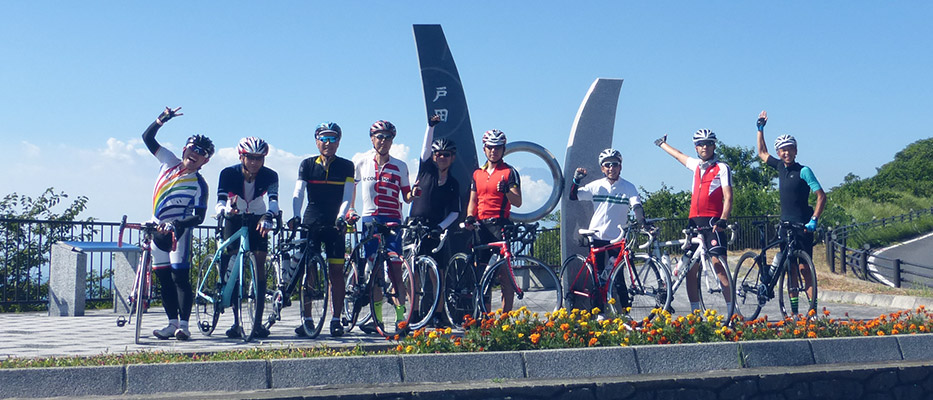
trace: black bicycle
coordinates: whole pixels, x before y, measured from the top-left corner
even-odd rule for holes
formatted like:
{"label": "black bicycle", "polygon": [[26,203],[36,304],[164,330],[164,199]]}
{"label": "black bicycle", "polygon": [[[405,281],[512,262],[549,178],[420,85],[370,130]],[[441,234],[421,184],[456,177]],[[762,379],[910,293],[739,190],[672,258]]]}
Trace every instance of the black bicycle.
{"label": "black bicycle", "polygon": [[[778,291],[778,302],[783,317],[794,316],[798,311],[790,299],[802,296],[806,304],[806,312],[816,309],[817,299],[817,280],[815,267],[810,256],[802,248],[796,239],[798,233],[806,230],[803,224],[785,221],[778,224],[778,238],[767,244],[765,229],[767,222],[757,222],[752,224],[759,228],[761,249],[758,253],[750,251],[742,255],[735,270],[736,300],[735,304],[747,321],[757,318],[768,301],[774,298],[776,287]],[[769,263],[766,251],[779,246],[783,247],[778,252],[775,259]]]}

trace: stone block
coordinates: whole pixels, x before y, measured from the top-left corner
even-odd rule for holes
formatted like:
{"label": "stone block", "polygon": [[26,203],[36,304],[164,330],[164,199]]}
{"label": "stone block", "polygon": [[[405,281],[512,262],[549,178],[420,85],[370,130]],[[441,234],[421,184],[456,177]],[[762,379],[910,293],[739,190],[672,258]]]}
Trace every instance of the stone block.
{"label": "stone block", "polygon": [[245,361],[215,362],[201,362],[158,364],[128,365],[126,372],[126,394],[143,394],[216,391],[223,391],[230,392],[265,389],[269,387],[267,376],[267,368],[268,362],[264,360],[249,360]]}
{"label": "stone block", "polygon": [[922,361],[933,360],[933,334],[916,335],[898,335],[894,336],[898,343],[904,360],[909,361]]}
{"label": "stone block", "polygon": [[70,245],[60,241],[52,245],[49,278],[49,316],[84,316],[86,293],[86,273],[87,255]]}
{"label": "stone block", "polygon": [[132,290],[135,283],[136,269],[138,265],[140,257],[140,253],[138,250],[113,253],[112,267],[113,273],[112,278],[114,290],[113,294],[114,308],[114,312],[125,314],[130,312],[128,297]]}
{"label": "stone block", "polygon": [[105,366],[101,367],[36,368],[18,369],[0,369],[0,398],[18,397],[27,398],[69,396],[114,396],[123,394],[123,366]]}
{"label": "stone block", "polygon": [[604,347],[598,348],[526,351],[522,353],[524,357],[526,374],[527,378],[568,378],[601,377],[636,375],[638,371],[634,349],[625,347]]}
{"label": "stone block", "polygon": [[517,379],[524,378],[524,366],[521,354],[517,352],[486,352],[482,353],[465,353],[426,355],[409,355],[401,356],[403,382],[450,382],[471,381],[493,379]]}
{"label": "stone block", "polygon": [[737,343],[714,343],[710,344],[694,344],[642,346],[634,347],[641,374],[673,373],[705,371],[727,369],[736,369],[741,367],[739,361],[739,348]]}
{"label": "stone block", "polygon": [[865,337],[822,339],[815,339],[809,340],[813,353],[815,364],[852,363],[859,363],[883,361],[892,361],[903,360],[896,337],[886,336],[888,337]]}
{"label": "stone block", "polygon": [[341,385],[358,384],[375,384],[398,383],[402,382],[400,361],[398,356],[367,356],[363,357],[322,357],[295,359],[271,360],[271,387],[276,389],[281,388],[291,388],[335,384]]}
{"label": "stone block", "polygon": [[744,360],[744,366],[748,368],[782,366],[795,366],[810,365],[814,364],[814,360],[810,345],[807,340],[769,340],[765,341],[754,341],[742,342],[740,345]]}

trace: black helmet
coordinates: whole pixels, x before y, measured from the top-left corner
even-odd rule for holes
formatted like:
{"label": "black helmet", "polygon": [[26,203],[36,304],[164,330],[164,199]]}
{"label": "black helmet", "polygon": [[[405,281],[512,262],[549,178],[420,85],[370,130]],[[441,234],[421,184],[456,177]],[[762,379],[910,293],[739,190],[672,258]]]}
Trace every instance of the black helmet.
{"label": "black helmet", "polygon": [[214,153],[215,150],[212,141],[208,137],[201,135],[193,135],[188,138],[185,148],[186,149],[190,147],[196,147],[208,154],[201,154],[198,150],[194,150],[203,156],[210,158]]}
{"label": "black helmet", "polygon": [[431,146],[432,152],[445,151],[449,151],[452,153],[456,153],[456,144],[452,140],[445,138],[441,138],[433,141]]}

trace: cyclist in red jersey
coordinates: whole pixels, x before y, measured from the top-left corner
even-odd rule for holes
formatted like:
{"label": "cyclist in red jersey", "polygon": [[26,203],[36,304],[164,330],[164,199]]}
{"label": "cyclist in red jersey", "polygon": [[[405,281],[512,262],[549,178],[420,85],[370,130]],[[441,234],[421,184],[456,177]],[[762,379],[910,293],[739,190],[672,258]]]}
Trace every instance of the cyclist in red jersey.
{"label": "cyclist in red jersey", "polygon": [[[479,245],[503,240],[501,227],[512,223],[509,219],[511,206],[521,207],[522,197],[519,173],[503,160],[506,138],[505,133],[499,130],[489,130],[483,136],[484,152],[488,161],[473,173],[470,198],[467,211],[466,226],[471,230],[475,222],[480,222]],[[514,290],[511,285],[506,269],[501,268],[499,278],[501,284],[503,312],[511,311],[513,302]],[[477,259],[480,268],[484,268],[492,254],[491,250]]]}
{"label": "cyclist in red jersey", "polygon": [[[727,227],[732,205],[731,171],[728,165],[719,161],[715,153],[716,145],[716,134],[708,129],[700,129],[692,137],[699,159],[690,157],[667,143],[667,134],[656,140],[656,144],[694,173],[689,220],[690,227],[709,228],[701,232],[714,265],[714,269],[723,288],[727,309],[732,308],[732,304],[729,276],[720,259],[727,257],[726,248],[728,241],[723,231]],[[688,267],[687,289],[691,310],[696,310],[700,308],[698,292],[698,270],[695,265]],[[696,251],[695,245],[690,251]]]}

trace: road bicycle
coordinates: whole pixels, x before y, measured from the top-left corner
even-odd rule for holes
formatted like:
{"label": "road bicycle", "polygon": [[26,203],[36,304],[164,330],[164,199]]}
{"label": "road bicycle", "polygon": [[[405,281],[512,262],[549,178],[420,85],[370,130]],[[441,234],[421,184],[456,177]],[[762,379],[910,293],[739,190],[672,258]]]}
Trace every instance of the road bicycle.
{"label": "road bicycle", "polygon": [[[371,322],[375,332],[387,338],[406,334],[410,329],[413,307],[405,306],[409,299],[412,305],[419,300],[415,292],[414,275],[410,265],[396,254],[386,248],[386,235],[397,235],[403,226],[396,222],[385,223],[371,221],[366,224],[371,235],[362,238],[347,256],[345,271],[346,296],[344,315],[342,321],[348,332],[358,325],[364,330],[367,321]],[[368,259],[364,253],[364,245],[371,241],[377,241],[377,251]],[[384,321],[394,313],[396,314],[396,323],[387,327]],[[400,270],[391,267],[392,263],[400,264]],[[368,305],[368,313],[362,311]]]}
{"label": "road bicycle", "polygon": [[[736,283],[737,306],[748,321],[757,318],[768,301],[774,298],[776,287],[778,291],[778,304],[783,317],[793,316],[797,314],[798,310],[790,299],[803,295],[805,302],[806,312],[817,309],[817,279],[815,267],[809,254],[803,250],[797,240],[797,233],[806,229],[803,224],[786,221],[781,222],[778,226],[778,238],[767,244],[765,227],[768,223],[763,221],[752,223],[759,229],[761,250],[757,252],[750,251],[743,254],[739,260],[734,279]],[[776,247],[780,247],[775,260],[769,263],[765,252]],[[809,285],[806,278],[809,274]]]}
{"label": "road bicycle", "polygon": [[[437,247],[431,250],[431,254],[437,254],[444,245],[447,237],[446,232],[441,232],[424,225],[416,220],[403,227],[403,252],[402,259],[411,269],[414,274],[414,296],[418,299],[417,308],[414,312],[409,325],[412,330],[425,326],[432,318],[438,304],[441,283],[439,275],[438,263],[433,257],[419,254],[424,240],[430,236],[439,237],[440,241]],[[412,303],[413,308],[416,303]]]}
{"label": "road bicycle", "polygon": [[[673,312],[674,295],[690,274],[691,266],[696,266],[697,272],[696,290],[699,297],[700,310],[705,311],[714,309],[723,316],[727,324],[731,323],[731,318],[735,310],[735,286],[732,281],[733,277],[728,265],[727,257],[717,257],[725,272],[724,276],[728,282],[724,283],[718,278],[718,274],[713,275],[719,287],[703,290],[702,285],[704,270],[714,271],[712,256],[708,252],[702,233],[713,228],[705,228],[692,227],[683,230],[684,239],[674,241],[658,242],[654,231],[643,231],[649,238],[638,248],[647,250],[652,262],[663,266],[669,272],[671,283],[670,287],[671,301],[666,310]],[[686,251],[675,266],[671,266],[671,262],[666,252],[662,252],[661,247],[679,246]],[[733,224],[727,227],[731,232],[729,243],[735,240],[736,228]],[[692,244],[698,246],[694,252],[689,251]]]}
{"label": "road bicycle", "polygon": [[[591,246],[596,237],[596,231],[585,229],[578,230],[585,244],[590,248],[587,256],[579,255],[571,255],[564,261],[559,275],[563,290],[563,303],[566,308],[588,310],[597,307],[604,311],[609,311],[616,315],[627,315],[634,320],[639,321],[652,318],[656,315],[651,311],[655,309],[668,309],[671,300],[670,277],[667,269],[661,266],[645,254],[635,254],[629,249],[629,245],[634,243],[634,235],[639,229],[636,225],[631,225],[626,229],[622,229],[620,236],[604,246],[596,247]],[[606,265],[601,273],[597,268],[597,258],[601,255],[608,258]],[[614,257],[607,257],[609,253],[619,253]]]}
{"label": "road bicycle", "polygon": [[[523,307],[533,313],[554,312],[562,306],[561,283],[554,271],[543,262],[530,256],[514,254],[523,252],[536,239],[538,223],[508,225],[502,226],[501,233],[503,240],[483,245],[475,245],[469,253],[457,253],[450,259],[444,278],[444,289],[443,296],[445,309],[451,325],[461,327],[467,316],[477,317],[494,309],[493,298],[500,299],[498,306],[505,312]],[[490,251],[494,254],[482,269],[478,263],[478,256]],[[513,253],[513,244],[519,250]],[[477,233],[474,228],[474,240]]]}
{"label": "road bicycle", "polygon": [[[283,230],[277,245],[269,260],[269,270],[275,274],[274,287],[265,290],[269,313],[262,325],[269,330],[281,317],[283,308],[290,306],[297,286],[299,289],[297,294],[301,319],[310,318],[312,324],[302,323],[306,336],[314,339],[320,334],[326,317],[330,296],[328,273],[328,264],[322,256],[317,245],[310,238],[319,237],[321,231],[330,229],[337,230],[337,227],[300,225],[295,230],[290,230],[286,238]],[[295,238],[298,232],[305,232],[305,238]],[[281,220],[277,221],[281,227]]]}
{"label": "road bicycle", "polygon": [[[257,301],[265,301],[265,288],[258,288],[256,257],[249,249],[249,229],[255,228],[248,223],[247,213],[228,214],[220,213],[218,217],[218,225],[215,231],[217,248],[212,257],[204,260],[199,267],[197,288],[195,292],[194,303],[200,332],[206,336],[211,336],[221,315],[227,307],[233,307],[236,326],[239,330],[241,338],[246,342],[252,340],[255,327],[261,325]],[[224,250],[238,240],[239,242],[235,256],[231,256],[224,275],[221,275],[221,261]],[[239,222],[241,227],[231,236],[224,241],[222,234],[225,219]]]}
{"label": "road bicycle", "polygon": [[[118,247],[122,247],[124,230],[129,229],[139,230],[142,235],[140,242],[141,254],[137,265],[133,287],[128,295],[128,300],[130,313],[127,317],[119,316],[116,322],[117,326],[121,327],[131,322],[135,314],[135,344],[141,344],[142,330],[142,316],[149,307],[153,298],[151,249],[153,236],[158,228],[158,224],[150,222],[144,223],[127,223],[127,216],[123,215],[119,228],[118,241]],[[174,232],[171,233],[173,251],[175,247]]]}

